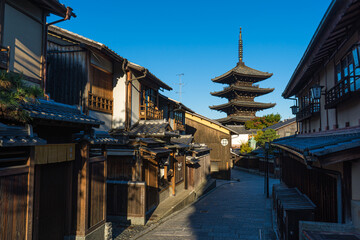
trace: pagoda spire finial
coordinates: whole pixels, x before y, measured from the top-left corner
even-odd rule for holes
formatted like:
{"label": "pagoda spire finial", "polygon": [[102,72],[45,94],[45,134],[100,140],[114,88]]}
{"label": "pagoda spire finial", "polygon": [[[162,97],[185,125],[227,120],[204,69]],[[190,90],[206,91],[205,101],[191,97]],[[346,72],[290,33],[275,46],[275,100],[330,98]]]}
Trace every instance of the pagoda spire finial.
{"label": "pagoda spire finial", "polygon": [[239,57],[238,55],[239,59],[239,63],[242,63],[243,61],[243,49],[242,34],[242,29],[240,26],[239,40],[238,53]]}

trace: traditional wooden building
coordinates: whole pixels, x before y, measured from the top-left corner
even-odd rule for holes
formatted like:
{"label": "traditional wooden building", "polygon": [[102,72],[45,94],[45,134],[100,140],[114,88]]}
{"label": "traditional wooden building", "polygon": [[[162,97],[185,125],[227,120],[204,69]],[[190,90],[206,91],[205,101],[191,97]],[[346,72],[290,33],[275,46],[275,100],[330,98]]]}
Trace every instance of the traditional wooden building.
{"label": "traditional wooden building", "polygon": [[359,229],[360,196],[359,183],[359,160],[360,144],[359,139],[360,129],[359,124],[360,114],[358,94],[358,81],[360,72],[359,57],[359,43],[360,1],[350,0],[335,0],[331,3],[283,93],[284,98],[296,97],[299,109],[296,115],[300,134],[290,137],[282,138],[274,141],[273,145],[281,149],[282,181],[290,187],[296,187],[316,204],[315,220],[327,222],[352,223]]}
{"label": "traditional wooden building", "polygon": [[231,147],[231,135],[236,133],[236,132],[216,121],[207,118],[199,114],[187,111],[185,114],[186,133],[194,136],[194,143],[203,143],[207,145],[211,150],[210,154],[211,168],[211,172],[212,176],[223,179],[231,179],[231,167],[232,165],[230,149]]}
{"label": "traditional wooden building", "polygon": [[65,6],[54,0],[49,1],[41,0],[29,0],[23,1],[7,0],[0,2],[0,69],[4,69],[13,72],[23,74],[24,78],[29,82],[40,86],[44,86],[45,72],[45,68],[46,44],[44,44],[47,35],[46,16],[51,13],[56,15],[66,20],[76,16],[70,7],[66,8]]}
{"label": "traditional wooden building", "polygon": [[[48,80],[46,91],[54,100],[68,104],[74,104],[80,106],[84,112],[105,122],[101,130],[117,129],[117,128],[129,130],[134,124],[140,120],[146,120],[163,119],[163,112],[159,107],[159,89],[171,90],[171,88],[159,79],[147,69],[134,63],[128,61],[103,44],[58,27],[49,26],[48,49]],[[59,88],[59,86],[69,86],[65,88]]]}
{"label": "traditional wooden building", "polygon": [[296,118],[292,118],[290,119],[286,119],[277,123],[273,125],[263,129],[263,131],[266,131],[267,129],[271,129],[275,130],[277,135],[279,135],[280,138],[289,136],[297,134],[298,128],[296,120]]}
{"label": "traditional wooden building", "polygon": [[211,93],[211,95],[227,99],[228,103],[212,106],[210,106],[210,109],[221,111],[227,114],[226,118],[217,119],[217,121],[225,125],[241,125],[255,117],[256,111],[267,109],[276,105],[273,103],[265,103],[255,102],[254,98],[271,92],[275,89],[271,88],[259,88],[259,86],[253,84],[262,81],[271,77],[272,73],[263,72],[251,68],[245,65],[243,61],[243,46],[242,41],[241,30],[240,28],[239,43],[239,61],[235,67],[224,74],[211,80],[216,83],[228,84],[229,86],[220,91]]}

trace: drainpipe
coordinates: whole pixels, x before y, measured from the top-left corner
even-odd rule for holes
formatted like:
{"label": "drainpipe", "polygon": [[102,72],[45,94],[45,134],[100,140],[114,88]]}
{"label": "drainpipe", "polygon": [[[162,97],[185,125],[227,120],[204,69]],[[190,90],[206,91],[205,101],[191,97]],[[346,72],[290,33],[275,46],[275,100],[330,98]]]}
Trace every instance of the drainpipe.
{"label": "drainpipe", "polygon": [[126,75],[126,83],[125,81],[126,89],[125,104],[126,108],[125,115],[125,130],[128,131],[130,130],[130,122],[131,115],[129,112],[129,108],[131,108],[131,99],[128,99],[131,93],[131,87],[129,90],[129,85],[132,81],[141,79],[146,77],[148,72],[149,71],[145,68],[143,75],[138,77],[132,78],[128,77],[127,73],[130,72],[127,65],[128,65],[128,63],[127,59],[124,59],[124,61],[122,65],[122,69]]}
{"label": "drainpipe", "polygon": [[[284,99],[295,100],[296,102],[296,106],[298,106],[298,103],[297,98],[292,98],[288,97],[290,98],[286,98]],[[297,134],[295,135],[299,134],[298,124],[297,120],[296,123],[297,129],[295,134]]]}
{"label": "drainpipe", "polygon": [[337,207],[338,223],[342,223],[342,219],[343,215],[342,210],[342,176],[340,172],[338,171],[325,169],[323,168],[315,167],[308,165],[307,166],[308,168],[316,171],[321,172],[328,174],[335,175],[337,180]]}
{"label": "drainpipe", "polygon": [[[44,56],[43,69],[43,86],[44,94],[46,91],[46,76],[47,72],[46,71],[46,67],[47,51],[48,29],[49,26],[54,24],[68,20],[70,20],[71,16],[77,17],[76,16],[72,11],[74,10],[72,8],[68,7],[64,18],[50,23],[48,23],[45,25],[44,34],[44,38],[43,36],[44,41],[43,48],[44,48],[43,52]],[[50,97],[45,94],[46,99]]]}

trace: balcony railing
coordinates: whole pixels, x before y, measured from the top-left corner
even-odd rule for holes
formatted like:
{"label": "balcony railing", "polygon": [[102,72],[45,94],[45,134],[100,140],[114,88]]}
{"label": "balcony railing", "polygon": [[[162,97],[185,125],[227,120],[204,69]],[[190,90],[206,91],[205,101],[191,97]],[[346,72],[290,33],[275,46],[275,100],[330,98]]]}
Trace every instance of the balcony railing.
{"label": "balcony railing", "polygon": [[185,131],[185,125],[181,122],[183,121],[175,119],[175,129],[173,130]]}
{"label": "balcony railing", "polygon": [[350,76],[346,77],[338,83],[332,88],[326,92],[325,101],[325,108],[328,109],[336,107],[336,105],[345,100],[349,98],[353,95],[353,93],[360,90],[360,76]]}
{"label": "balcony railing", "polygon": [[318,113],[320,113],[320,103],[318,102],[313,102],[304,107],[300,109],[296,116],[297,121],[301,121],[310,117]]}
{"label": "balcony railing", "polygon": [[101,97],[89,92],[88,103],[88,107],[89,109],[104,112],[113,114],[113,100],[111,99]]}
{"label": "balcony railing", "polygon": [[0,69],[3,69],[8,70],[9,66],[10,53],[10,49],[9,47],[5,47],[0,45]]}
{"label": "balcony railing", "polygon": [[143,120],[159,120],[163,119],[163,110],[158,110],[157,107],[152,107],[144,105],[140,105],[140,119]]}

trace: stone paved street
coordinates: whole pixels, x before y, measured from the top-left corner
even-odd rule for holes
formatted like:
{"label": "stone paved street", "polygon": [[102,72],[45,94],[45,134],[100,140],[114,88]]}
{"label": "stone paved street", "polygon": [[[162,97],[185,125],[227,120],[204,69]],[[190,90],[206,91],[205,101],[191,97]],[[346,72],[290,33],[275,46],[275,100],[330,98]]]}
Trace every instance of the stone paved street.
{"label": "stone paved street", "polygon": [[[189,239],[193,240],[208,239],[244,239],[248,240],[257,239],[274,239],[274,234],[272,231],[271,210],[270,199],[266,200],[264,193],[264,177],[243,172],[235,169],[231,172],[234,179],[240,179],[240,182],[234,181],[218,181],[218,188],[200,201],[176,214],[153,230],[137,239]],[[275,183],[279,180],[270,179],[270,186]]]}

